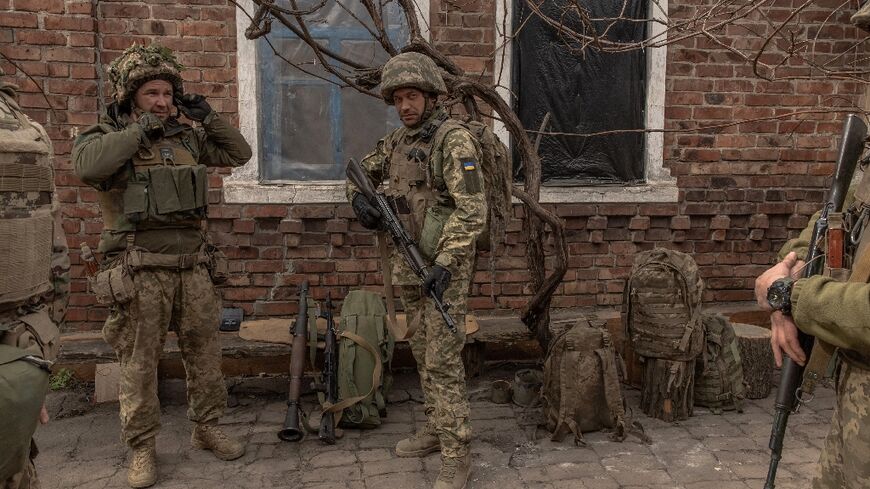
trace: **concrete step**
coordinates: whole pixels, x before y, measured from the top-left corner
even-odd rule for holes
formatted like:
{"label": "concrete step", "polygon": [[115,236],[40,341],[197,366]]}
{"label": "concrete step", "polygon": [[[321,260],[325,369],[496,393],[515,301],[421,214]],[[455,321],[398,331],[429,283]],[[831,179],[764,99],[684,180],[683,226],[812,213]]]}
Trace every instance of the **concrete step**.
{"label": "concrete step", "polygon": [[[470,336],[467,345],[467,368],[473,371],[481,368],[484,362],[535,362],[543,360],[543,352],[535,339],[516,314],[478,315],[480,330]],[[286,373],[289,365],[290,346],[285,344],[241,339],[236,333],[220,332],[220,337],[223,359],[222,367],[226,377]],[[61,353],[55,368],[67,368],[74,372],[80,380],[93,381],[97,364],[116,362],[115,354],[98,331],[63,334]],[[574,308],[553,310],[551,314],[551,327],[556,334],[572,325],[580,318],[585,318],[597,326],[606,326],[613,336],[617,348],[621,349],[623,334],[619,310],[612,308]],[[184,372],[176,334],[169,332],[158,369],[160,378],[184,378]],[[705,309],[718,311],[741,322],[760,323],[767,315],[759,313],[753,302],[706,304]],[[413,368],[414,362],[407,342],[398,342],[393,361],[393,368]],[[288,318],[288,329],[294,319]]]}

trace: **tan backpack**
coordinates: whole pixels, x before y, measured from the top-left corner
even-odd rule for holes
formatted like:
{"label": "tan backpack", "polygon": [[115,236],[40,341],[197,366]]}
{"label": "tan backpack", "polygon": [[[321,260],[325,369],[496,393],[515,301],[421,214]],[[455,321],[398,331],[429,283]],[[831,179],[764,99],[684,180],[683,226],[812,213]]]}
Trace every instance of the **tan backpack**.
{"label": "tan backpack", "polygon": [[677,361],[691,361],[699,356],[704,346],[703,329],[700,319],[702,298],[704,287],[697,264],[690,255],[677,251],[659,248],[637,254],[625,288],[623,304],[623,323],[634,350],[639,356]]}
{"label": "tan backpack", "polygon": [[613,429],[611,437],[614,441],[622,441],[629,432],[645,441],[649,441],[639,424],[633,423],[634,430],[629,428],[619,381],[618,369],[622,362],[614,348],[609,331],[593,327],[584,319],[554,339],[545,358],[542,402],[547,429],[553,433],[551,439],[560,442],[568,432],[574,433],[575,445],[586,445],[581,433],[606,429]]}

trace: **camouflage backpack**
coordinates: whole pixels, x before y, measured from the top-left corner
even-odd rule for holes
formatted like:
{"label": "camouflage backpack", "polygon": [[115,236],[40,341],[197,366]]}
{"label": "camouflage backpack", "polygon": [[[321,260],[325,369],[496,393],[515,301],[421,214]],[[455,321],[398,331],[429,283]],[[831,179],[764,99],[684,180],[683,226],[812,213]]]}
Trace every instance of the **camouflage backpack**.
{"label": "camouflage backpack", "polygon": [[623,397],[620,388],[618,370],[621,360],[615,350],[609,333],[603,329],[593,327],[584,319],[552,340],[544,364],[544,380],[541,394],[545,421],[548,430],[552,432],[552,441],[561,441],[568,432],[574,433],[575,445],[585,445],[582,433],[608,428],[613,429],[612,440],[622,441],[628,431]]}
{"label": "camouflage backpack", "polygon": [[745,390],[742,366],[737,339],[732,326],[728,320],[720,314],[706,312],[701,315],[704,326],[706,342],[703,358],[703,371],[696,376],[694,391],[694,405],[707,407],[717,414],[724,410],[736,410],[742,413],[742,401],[745,397]]}
{"label": "camouflage backpack", "polygon": [[340,423],[341,427],[374,428],[381,424],[381,417],[386,417],[386,397],[392,383],[390,368],[395,339],[386,322],[386,310],[381,296],[373,292],[364,290],[353,290],[345,297],[340,314],[340,322],[338,326],[338,346],[339,360],[338,375],[339,397],[342,403],[352,403],[344,409]]}
{"label": "camouflage backpack", "polygon": [[623,323],[632,347],[637,354],[643,357],[667,359],[673,361],[690,361],[696,359],[703,349],[703,330],[701,322],[701,304],[704,285],[697,265],[692,257],[682,252],[665,249],[654,249],[640,253],[635,257],[632,270],[624,290],[623,311]]}
{"label": "camouflage backpack", "polygon": [[473,120],[462,122],[455,119],[448,119],[439,126],[433,138],[431,152],[443,147],[444,140],[450,131],[462,127],[469,131],[478,143],[481,151],[481,157],[478,163],[484,179],[484,190],[488,204],[487,227],[478,238],[477,245],[477,250],[490,250],[495,246],[501,245],[506,224],[511,215],[511,194],[510,186],[512,181],[511,170],[510,153],[508,149],[487,124]]}

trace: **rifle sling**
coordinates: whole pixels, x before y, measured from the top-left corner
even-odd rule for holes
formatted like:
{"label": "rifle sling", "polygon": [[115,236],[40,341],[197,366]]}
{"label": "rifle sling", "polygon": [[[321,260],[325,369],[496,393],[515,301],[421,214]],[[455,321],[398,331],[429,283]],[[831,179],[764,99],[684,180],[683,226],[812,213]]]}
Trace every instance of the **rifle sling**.
{"label": "rifle sling", "polygon": [[[836,347],[816,338],[806,366],[800,391],[803,396],[812,396],[819,381],[827,375],[831,361],[836,353]],[[852,269],[848,282],[853,283],[867,283],[870,279],[870,250],[866,249],[870,246],[870,232],[864,229],[858,249],[857,258]]]}
{"label": "rifle sling", "polygon": [[390,262],[390,255],[387,243],[387,235],[383,232],[377,232],[377,238],[380,256],[382,274],[384,286],[384,297],[386,302],[388,327],[397,339],[406,339],[412,337],[416,329],[416,324],[412,325],[410,321],[406,321],[406,327],[405,331],[399,331],[397,322],[392,281],[392,270]]}

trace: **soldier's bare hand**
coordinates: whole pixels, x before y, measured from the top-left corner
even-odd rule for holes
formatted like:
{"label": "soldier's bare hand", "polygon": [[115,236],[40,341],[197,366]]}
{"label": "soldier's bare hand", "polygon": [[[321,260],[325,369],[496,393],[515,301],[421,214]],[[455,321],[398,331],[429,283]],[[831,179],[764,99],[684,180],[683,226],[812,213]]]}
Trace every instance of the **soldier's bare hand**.
{"label": "soldier's bare hand", "polygon": [[806,360],[806,355],[800,346],[798,339],[798,330],[791,316],[784,315],[781,311],[774,311],[771,316],[771,345],[777,367],[781,367],[783,358],[783,353],[800,365],[804,365]]}
{"label": "soldier's bare hand", "polygon": [[769,269],[756,279],[755,284],[755,295],[758,305],[764,310],[769,311],[773,310],[767,300],[767,292],[772,283],[776,280],[783,277],[789,276],[794,268],[798,261],[797,256],[795,252],[791,252],[779,263]]}
{"label": "soldier's bare hand", "polygon": [[40,411],[39,416],[39,423],[44,425],[48,423],[49,421],[49,415],[45,406],[45,404],[43,404]]}

